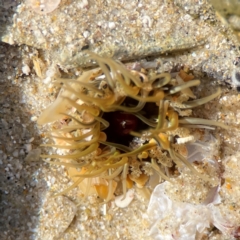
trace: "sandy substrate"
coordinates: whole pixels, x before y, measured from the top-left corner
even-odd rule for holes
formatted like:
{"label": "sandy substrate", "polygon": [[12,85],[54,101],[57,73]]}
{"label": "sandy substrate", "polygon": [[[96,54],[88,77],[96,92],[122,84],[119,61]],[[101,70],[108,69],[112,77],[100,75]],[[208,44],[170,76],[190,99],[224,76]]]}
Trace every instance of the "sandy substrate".
{"label": "sandy substrate", "polygon": [[[177,51],[183,45],[191,49],[181,52],[171,52],[161,56],[156,60],[162,63],[165,71],[175,71],[186,65],[193,69],[195,75],[201,79],[202,85],[196,89],[196,95],[205,96],[214,92],[219,84],[222,88],[222,93],[220,97],[194,110],[194,115],[202,118],[218,120],[230,126],[230,130],[218,129],[213,131],[209,130],[200,133],[208,139],[207,144],[202,149],[202,156],[208,163],[195,165],[197,169],[212,176],[215,180],[215,184],[209,184],[191,174],[187,168],[182,169],[182,174],[174,180],[174,185],[164,184],[166,195],[172,203],[172,208],[164,204],[163,195],[157,197],[163,208],[158,210],[162,214],[156,217],[151,210],[147,212],[151,190],[135,188],[134,199],[127,208],[119,208],[112,202],[102,205],[100,199],[95,195],[82,199],[83,194],[77,187],[67,195],[51,198],[52,192],[59,192],[72,184],[64,167],[50,166],[42,161],[40,157],[40,152],[46,151],[40,147],[50,126],[39,126],[36,122],[43,109],[54,101],[59,90],[52,85],[51,78],[45,75],[47,71],[57,73],[61,66],[61,72],[68,70],[68,75],[77,75],[81,73],[81,67],[69,68],[65,66],[67,58],[62,58],[58,61],[56,48],[50,48],[51,55],[42,40],[38,46],[34,33],[30,42],[23,41],[24,37],[16,31],[12,39],[22,46],[11,46],[6,43],[1,43],[0,48],[0,196],[0,238],[4,240],[17,239],[37,239],[41,240],[60,239],[157,239],[151,224],[157,223],[155,230],[164,239],[185,239],[180,230],[182,215],[178,220],[174,214],[185,208],[194,212],[185,220],[191,225],[203,224],[203,219],[193,206],[199,207],[202,212],[206,211],[207,220],[210,224],[202,234],[196,233],[196,239],[236,239],[240,234],[240,211],[239,198],[240,194],[239,181],[239,147],[240,131],[239,93],[230,85],[225,85],[220,79],[231,83],[230,76],[238,67],[238,51],[235,38],[231,35],[228,40],[225,35],[229,30],[217,23],[214,29],[215,33],[211,32],[209,22],[202,16],[198,21],[204,39],[210,33],[215,35],[214,39],[210,36],[207,44],[201,45],[202,37],[193,29],[194,37],[190,38],[193,42],[171,47]],[[23,14],[25,10],[30,15],[18,15],[19,19],[28,18],[25,24],[30,21],[30,16],[36,15],[32,22],[32,26],[36,26],[42,17],[30,12],[23,6]],[[218,193],[213,194],[217,199],[213,198],[206,203],[202,204],[214,186],[219,184]],[[67,1],[62,1],[62,9],[71,8],[70,14],[74,14],[73,6]],[[39,59],[43,75],[35,70],[34,62]],[[73,67],[77,60],[72,55],[68,65]],[[188,235],[197,230],[193,227],[185,228]],[[155,48],[153,43],[152,48],[143,51],[149,56]],[[149,23],[147,18],[141,18],[141,26]],[[126,56],[114,48],[110,50],[118,52],[121,59]],[[11,17],[11,3],[3,9],[8,10]],[[84,8],[84,1],[79,1],[78,8]],[[6,41],[6,34],[5,29],[0,31]],[[202,9],[196,7],[196,14],[202,13]],[[9,32],[15,30],[20,25],[15,25]],[[148,32],[145,28],[141,41]],[[95,47],[95,43],[89,47],[93,51]],[[128,48],[127,56],[133,54]],[[188,14],[188,20],[192,24],[192,19]],[[200,48],[193,48],[196,44],[200,44]],[[184,31],[179,33],[182,38],[187,26]],[[1,19],[1,23],[6,23],[5,19]],[[59,52],[66,57],[66,52]],[[109,29],[105,31],[112,36]],[[149,237],[150,228],[153,234]],[[51,38],[47,35],[46,42]],[[101,54],[102,48],[97,48]],[[179,205],[179,202],[183,203],[188,205]],[[172,6],[168,4],[170,11]],[[185,11],[179,10],[179,14]],[[34,45],[32,47],[23,44]],[[15,3],[14,8],[19,4]],[[207,26],[206,31],[202,30]]]}

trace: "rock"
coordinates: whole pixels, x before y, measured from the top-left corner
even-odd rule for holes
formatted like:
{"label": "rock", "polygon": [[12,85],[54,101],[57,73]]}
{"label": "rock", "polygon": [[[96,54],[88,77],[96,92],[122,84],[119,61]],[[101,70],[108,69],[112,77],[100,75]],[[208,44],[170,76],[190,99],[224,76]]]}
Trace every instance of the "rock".
{"label": "rock", "polygon": [[230,81],[232,73],[237,67],[240,55],[237,46],[237,40],[230,30],[218,20],[212,7],[206,0],[198,4],[194,0],[156,1],[144,0],[140,2],[136,1],[118,1],[110,0],[104,4],[90,1],[70,2],[64,0],[56,10],[45,15],[37,14],[23,4],[19,6],[12,25],[8,25],[8,32],[2,36],[2,41],[12,44],[26,44],[41,50],[41,54],[46,60],[59,65],[64,69],[80,66],[92,65],[86,57],[84,50],[88,49],[102,55],[119,59],[123,61],[136,60],[148,56],[160,57],[164,63],[164,68],[167,72],[177,66],[187,65],[196,71],[218,80]]}

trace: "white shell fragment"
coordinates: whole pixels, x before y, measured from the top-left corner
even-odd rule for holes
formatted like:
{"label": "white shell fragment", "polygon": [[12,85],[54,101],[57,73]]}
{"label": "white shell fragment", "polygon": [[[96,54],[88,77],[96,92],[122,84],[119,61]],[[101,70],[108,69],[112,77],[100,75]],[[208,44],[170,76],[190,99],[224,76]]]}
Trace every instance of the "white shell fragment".
{"label": "white shell fragment", "polygon": [[151,225],[150,230],[150,235],[155,239],[164,240],[168,239],[189,240],[195,240],[197,233],[202,234],[205,229],[210,227],[212,224],[222,232],[225,234],[229,234],[233,230],[233,225],[226,219],[222,215],[219,209],[215,204],[219,204],[220,198],[218,195],[218,188],[213,189],[214,195],[210,190],[210,196],[215,195],[211,199],[207,205],[199,204],[198,205],[187,203],[175,201],[171,200],[165,193],[165,187],[168,182],[164,182],[156,187],[151,197],[148,208],[147,212],[150,220]]}
{"label": "white shell fragment", "polygon": [[57,8],[61,1],[62,0],[26,0],[26,4],[27,6],[32,8],[34,12],[38,13],[39,14],[45,14],[49,13],[53,11]]}
{"label": "white shell fragment", "polygon": [[123,208],[127,207],[132,201],[134,197],[135,190],[133,189],[131,189],[127,191],[126,196],[124,199],[124,195],[117,196],[115,199],[115,203],[118,207]]}
{"label": "white shell fragment", "polygon": [[182,144],[193,141],[194,140],[194,136],[191,135],[186,137],[177,138],[177,142],[178,144]]}

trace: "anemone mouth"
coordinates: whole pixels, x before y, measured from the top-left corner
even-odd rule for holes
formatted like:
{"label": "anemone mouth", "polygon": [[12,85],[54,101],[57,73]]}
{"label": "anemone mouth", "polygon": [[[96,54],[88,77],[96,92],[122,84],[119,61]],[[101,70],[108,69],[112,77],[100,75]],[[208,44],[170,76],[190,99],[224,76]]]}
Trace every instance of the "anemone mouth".
{"label": "anemone mouth", "polygon": [[159,179],[170,181],[172,176],[169,170],[174,166],[178,167],[185,164],[194,174],[207,181],[212,182],[211,178],[198,172],[174,146],[174,141],[181,133],[183,128],[187,131],[186,138],[190,136],[190,129],[196,127],[208,128],[212,126],[227,128],[224,124],[215,121],[191,117],[191,109],[210,101],[220,95],[220,88],[215,94],[197,100],[190,88],[200,84],[200,80],[190,80],[186,82],[178,76],[178,81],[168,73],[154,74],[150,72],[144,73],[127,69],[123,64],[108,58],[103,58],[93,53],[89,53],[89,58],[99,63],[99,69],[90,70],[85,72],[77,80],[57,78],[57,82],[62,84],[62,90],[55,102],[40,116],[38,123],[42,124],[58,120],[67,119],[67,124],[62,124],[61,128],[48,135],[54,140],[54,144],[46,144],[42,146],[54,147],[58,149],[58,154],[48,155],[42,155],[43,158],[56,158],[61,160],[60,162],[52,161],[46,161],[52,164],[62,165],[68,168],[77,168],[82,171],[72,176],[76,179],[72,186],[60,194],[66,193],[87,179],[88,183],[92,180],[101,179],[105,183],[93,184],[99,196],[108,201],[112,199],[116,188],[116,181],[121,182],[124,197],[127,189],[134,181],[137,186],[144,186],[151,174],[155,172],[159,175]]}

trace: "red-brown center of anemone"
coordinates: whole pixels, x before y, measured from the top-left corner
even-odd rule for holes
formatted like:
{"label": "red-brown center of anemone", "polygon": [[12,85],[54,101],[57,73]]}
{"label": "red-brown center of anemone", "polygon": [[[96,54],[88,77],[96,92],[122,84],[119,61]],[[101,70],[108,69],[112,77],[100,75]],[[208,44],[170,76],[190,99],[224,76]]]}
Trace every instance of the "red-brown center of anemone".
{"label": "red-brown center of anemone", "polygon": [[113,112],[112,115],[112,119],[111,123],[112,125],[112,129],[117,135],[122,136],[127,135],[132,131],[133,131],[137,130],[138,124],[138,118],[133,115],[128,113],[122,112]]}
{"label": "red-brown center of anemone", "polygon": [[142,124],[140,120],[134,115],[133,114],[120,111],[115,111],[117,112],[107,112],[103,114],[103,118],[109,122],[109,127],[103,131],[107,134],[107,141],[110,142],[118,143],[127,146],[129,146],[130,142],[132,141],[133,137],[130,133],[133,131],[137,132],[142,129]]}

